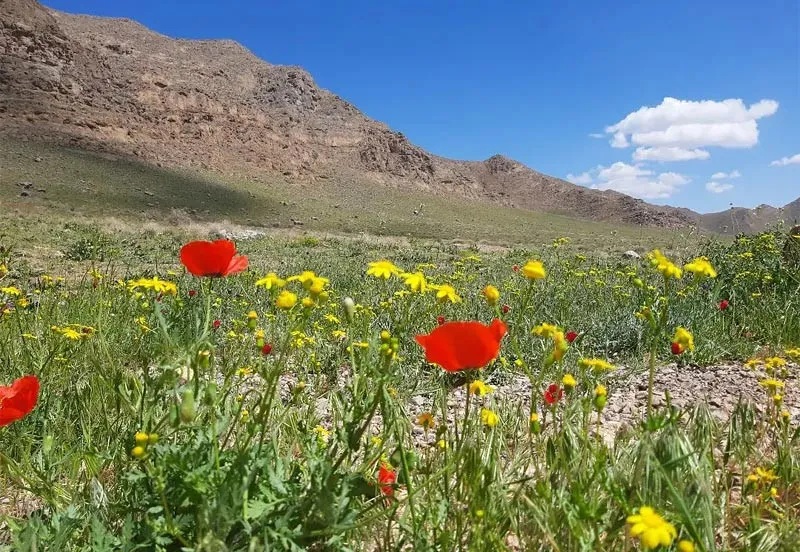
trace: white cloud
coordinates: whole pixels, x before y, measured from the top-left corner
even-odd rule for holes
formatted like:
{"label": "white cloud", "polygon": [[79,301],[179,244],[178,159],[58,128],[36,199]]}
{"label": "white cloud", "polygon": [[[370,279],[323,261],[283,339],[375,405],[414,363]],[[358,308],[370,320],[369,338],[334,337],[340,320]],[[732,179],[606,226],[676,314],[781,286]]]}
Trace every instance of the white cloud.
{"label": "white cloud", "polygon": [[800,164],[800,152],[790,157],[784,157],[778,160],[776,160],[770,163],[771,166],[784,166],[792,164]]}
{"label": "white cloud", "polygon": [[568,173],[565,179],[574,184],[583,185],[587,185],[592,183],[593,179],[588,171],[582,173],[578,175],[573,175],[572,173]]}
{"label": "white cloud", "polygon": [[594,180],[591,188],[602,190],[613,190],[633,196],[645,199],[661,199],[671,197],[682,186],[689,183],[689,179],[682,175],[674,172],[668,172],[658,173],[644,168],[640,165],[630,165],[623,162],[617,162],[608,167],[600,166],[596,169],[579,175]]}
{"label": "white cloud", "polygon": [[732,179],[741,177],[741,173],[737,170],[734,170],[729,173],[721,172],[717,172],[711,175],[711,180]]}
{"label": "white cloud", "polygon": [[605,136],[605,134],[601,133],[591,133],[590,132],[589,137],[594,138],[604,138]]}
{"label": "white cloud", "polygon": [[682,100],[666,97],[659,106],[652,107],[644,106],[628,115],[616,124],[606,127],[605,132],[612,135],[610,143],[614,147],[625,147],[629,144],[652,147],[672,147],[688,149],[712,146],[731,148],[748,148],[757,144],[759,134],[757,120],[772,115],[777,111],[779,104],[773,100],[762,100],[747,107],[741,99],[728,99],[721,101],[706,100],[702,101]]}
{"label": "white cloud", "polygon": [[728,191],[733,189],[733,185],[721,183],[716,181],[708,181],[705,186],[708,191],[714,193],[720,194]]}
{"label": "white cloud", "polygon": [[686,149],[678,147],[638,147],[633,154],[633,159],[637,161],[660,161],[664,162],[675,161],[683,161],[697,159],[702,160],[707,159],[711,156],[708,151],[701,149]]}
{"label": "white cloud", "polygon": [[625,148],[629,146],[628,141],[624,133],[620,132],[616,132],[613,137],[610,143],[612,147],[617,148]]}

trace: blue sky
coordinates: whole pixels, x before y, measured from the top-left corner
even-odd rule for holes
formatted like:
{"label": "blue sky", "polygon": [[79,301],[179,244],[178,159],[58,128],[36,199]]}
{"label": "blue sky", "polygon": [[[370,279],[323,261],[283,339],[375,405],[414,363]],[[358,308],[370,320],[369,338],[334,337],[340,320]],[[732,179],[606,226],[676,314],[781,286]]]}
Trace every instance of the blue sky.
{"label": "blue sky", "polygon": [[45,5],[68,12],[130,17],[159,32],[180,38],[233,38],[270,63],[303,65],[321,86],[339,94],[370,116],[406,134],[413,142],[438,155],[478,161],[500,152],[540,171],[591,186],[616,189],[656,202],[684,206],[704,212],[726,209],[730,203],[751,207],[761,203],[781,205],[800,197],[800,43],[798,3],[793,0],[633,2],[503,2],[409,0],[405,2],[329,1],[197,0],[46,0]]}

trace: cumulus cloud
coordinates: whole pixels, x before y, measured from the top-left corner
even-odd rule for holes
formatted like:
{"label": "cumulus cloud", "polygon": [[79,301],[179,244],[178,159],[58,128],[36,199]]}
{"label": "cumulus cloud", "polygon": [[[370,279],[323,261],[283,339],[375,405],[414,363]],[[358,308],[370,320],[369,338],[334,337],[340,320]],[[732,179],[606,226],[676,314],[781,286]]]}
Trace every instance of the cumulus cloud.
{"label": "cumulus cloud", "polygon": [[711,156],[708,151],[701,149],[686,149],[678,147],[638,147],[633,154],[634,161],[659,161],[663,162],[678,161],[683,161],[696,159],[701,160],[707,159]]}
{"label": "cumulus cloud", "polygon": [[607,190],[613,190],[633,196],[645,199],[661,199],[670,197],[682,187],[691,181],[684,176],[674,172],[667,172],[657,173],[640,165],[630,165],[623,162],[617,162],[607,167],[599,166],[595,169],[576,175],[568,174],[567,179],[577,184],[590,185],[592,189]]}
{"label": "cumulus cloud", "polygon": [[729,173],[721,172],[717,172],[711,175],[711,180],[733,179],[741,177],[741,173],[737,170],[734,170]]}
{"label": "cumulus cloud", "polygon": [[601,133],[591,133],[590,132],[589,137],[594,138],[604,138],[605,136],[605,134]]}
{"label": "cumulus cloud", "polygon": [[710,192],[720,194],[729,191],[733,189],[733,185],[729,184],[722,183],[717,181],[710,181],[705,184],[706,189]]}
{"label": "cumulus cloud", "polygon": [[687,150],[712,146],[730,148],[750,148],[759,142],[758,119],[773,115],[779,107],[778,101],[765,99],[748,106],[740,99],[691,101],[667,97],[657,107],[644,106],[628,115],[616,124],[606,127],[605,132],[611,136],[610,143],[612,147],[621,148],[632,145],[656,148],[672,147]]}
{"label": "cumulus cloud", "polygon": [[784,166],[792,164],[800,164],[800,152],[790,157],[784,157],[780,159],[774,161],[769,164],[772,166]]}
{"label": "cumulus cloud", "polygon": [[582,173],[578,175],[574,175],[571,173],[567,174],[566,178],[569,182],[580,185],[587,185],[592,183],[593,179],[588,171]]}

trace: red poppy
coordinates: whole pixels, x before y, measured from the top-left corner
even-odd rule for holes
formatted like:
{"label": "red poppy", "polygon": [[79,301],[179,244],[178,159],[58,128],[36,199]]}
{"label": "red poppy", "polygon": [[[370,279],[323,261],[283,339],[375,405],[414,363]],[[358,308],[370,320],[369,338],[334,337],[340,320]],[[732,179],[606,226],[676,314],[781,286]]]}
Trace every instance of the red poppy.
{"label": "red poppy", "polygon": [[724,311],[725,310],[729,307],[729,301],[727,300],[721,300],[719,304],[719,309]]}
{"label": "red poppy", "polygon": [[466,369],[475,369],[483,367],[499,355],[500,343],[507,330],[507,324],[496,318],[489,326],[474,321],[460,322],[448,322],[436,328],[428,335],[416,335],[416,341],[426,350],[426,361],[440,365],[447,372],[454,372]]}
{"label": "red poppy", "polygon": [[263,346],[261,351],[262,355],[266,356],[272,353],[272,345],[267,343]]}
{"label": "red poppy", "polygon": [[214,329],[218,329],[221,325],[221,321],[219,319],[215,319],[212,324]]}
{"label": "red poppy", "polygon": [[439,325],[443,325],[446,321],[445,317],[440,315],[440,316],[437,317],[437,324]]}
{"label": "red poppy", "polygon": [[223,277],[243,271],[248,267],[248,260],[246,256],[237,256],[235,244],[231,241],[223,239],[212,242],[206,241],[194,241],[183,246],[180,252],[180,260],[189,272],[196,276]]}
{"label": "red poppy", "polygon": [[378,476],[378,482],[381,486],[381,491],[385,496],[392,497],[394,493],[394,485],[397,479],[397,474],[388,463],[382,463],[379,469]]}
{"label": "red poppy", "polygon": [[510,311],[510,306],[506,305],[503,305],[502,310],[503,313],[506,314]]}
{"label": "red poppy", "polygon": [[544,399],[547,404],[552,406],[556,404],[563,396],[563,391],[557,384],[553,383],[548,386],[544,393]]}
{"label": "red poppy", "polygon": [[570,345],[572,343],[577,339],[578,335],[575,331],[571,331],[567,333],[566,332],[565,338]]}
{"label": "red poppy", "polygon": [[32,411],[36,404],[40,387],[39,381],[36,376],[30,375],[19,378],[10,386],[0,386],[0,426],[5,426],[24,417]]}
{"label": "red poppy", "polygon": [[684,352],[684,348],[683,347],[680,343],[676,342],[672,342],[671,347],[671,351],[673,355],[680,355]]}

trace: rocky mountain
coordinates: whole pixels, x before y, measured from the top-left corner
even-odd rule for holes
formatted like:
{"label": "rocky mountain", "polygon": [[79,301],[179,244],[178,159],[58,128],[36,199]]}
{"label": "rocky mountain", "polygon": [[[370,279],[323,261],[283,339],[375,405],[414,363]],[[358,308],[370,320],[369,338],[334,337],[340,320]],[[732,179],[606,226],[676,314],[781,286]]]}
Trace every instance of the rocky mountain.
{"label": "rocky mountain", "polygon": [[592,190],[537,172],[500,154],[481,162],[451,160],[435,156],[409,142],[405,136],[368,117],[340,97],[319,87],[303,68],[268,64],[235,42],[223,40],[184,40],[165,37],[129,20],[73,15],[50,10],[33,0],[0,0],[0,133],[126,155],[166,167],[192,167],[251,178],[267,185],[273,175],[321,185],[334,178],[360,186],[381,185],[422,190],[445,196],[452,194],[531,210],[555,212],[582,218],[660,227],[711,226],[724,219],[727,213],[708,221],[690,210],[655,206],[616,192]]}

